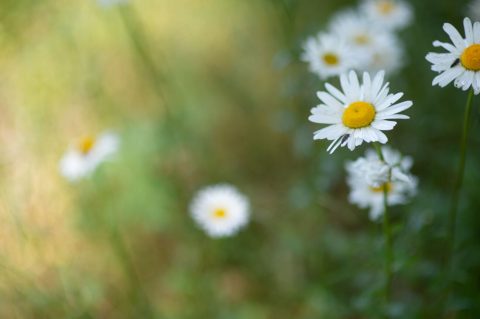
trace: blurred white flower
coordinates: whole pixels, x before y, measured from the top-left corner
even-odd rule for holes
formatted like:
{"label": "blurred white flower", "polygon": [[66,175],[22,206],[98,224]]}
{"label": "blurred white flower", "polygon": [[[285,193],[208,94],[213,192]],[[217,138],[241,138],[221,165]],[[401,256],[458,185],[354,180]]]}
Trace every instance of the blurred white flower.
{"label": "blurred white flower", "polygon": [[[415,195],[417,186],[417,178],[411,175],[409,171],[413,162],[410,157],[402,157],[400,153],[387,147],[382,147],[382,153],[386,162],[380,161],[377,153],[373,150],[367,151],[366,156],[355,161],[346,164],[346,168],[348,175],[347,182],[351,190],[349,196],[350,202],[357,205],[361,208],[370,208],[370,218],[375,221],[381,216],[384,211],[383,200],[383,192],[385,187],[387,191],[387,202],[389,206],[401,204],[405,204],[411,197]],[[380,168],[380,171],[375,172],[374,168]]]}
{"label": "blurred white flower", "polygon": [[379,187],[384,184],[388,182],[390,178],[390,167],[384,162],[378,158],[361,157],[353,162],[347,163],[347,167],[349,171],[355,171],[364,178],[368,185],[375,187]]}
{"label": "blurred white flower", "polygon": [[466,15],[476,21],[480,21],[480,0],[473,0],[468,6],[466,13]]}
{"label": "blurred white flower", "polygon": [[103,7],[107,7],[117,5],[124,4],[128,3],[129,0],[97,0],[98,4]]}
{"label": "blurred white flower", "polygon": [[397,122],[393,120],[406,119],[410,117],[399,113],[411,107],[413,102],[407,101],[397,103],[404,93],[389,94],[389,83],[384,83],[384,72],[377,72],[372,81],[367,71],[363,75],[363,83],[360,84],[356,73],[352,71],[348,74],[340,75],[341,91],[329,84],[325,85],[327,92],[321,91],[316,93],[322,104],[312,108],[309,120],[314,123],[327,124],[328,126],[315,132],[314,139],[326,139],[332,141],[327,151],[332,153],[340,146],[347,146],[351,150],[365,142],[369,143],[374,142],[387,143],[388,138],[382,131],[392,130]]}
{"label": "blurred white flower", "polygon": [[403,45],[393,33],[389,33],[379,38],[371,48],[371,52],[368,60],[366,64],[366,68],[371,72],[377,72],[383,70],[387,73],[391,74],[395,72],[402,67],[404,63],[406,58],[404,55],[404,49]]}
{"label": "blurred white flower", "polygon": [[119,139],[117,135],[112,133],[104,133],[96,137],[85,137],[75,146],[70,148],[65,154],[61,160],[59,169],[61,174],[70,181],[74,182],[93,173],[97,166],[111,157],[119,149]]}
{"label": "blurred white flower", "polygon": [[359,65],[360,60],[358,56],[346,42],[337,36],[330,34],[318,34],[317,36],[308,38],[303,47],[304,51],[302,56],[302,60],[309,63],[309,68],[311,72],[317,74],[322,80],[332,76],[337,76]]}
{"label": "blurred white flower", "polygon": [[378,25],[379,27],[391,29],[391,30],[403,28],[409,25],[411,22],[413,14],[411,6],[407,2],[399,0],[364,0],[360,7],[361,12],[367,16],[370,21]]}
{"label": "blurred white flower", "polygon": [[391,42],[392,33],[384,28],[380,28],[375,24],[368,20],[365,15],[362,15],[355,11],[349,10],[345,10],[335,15],[331,21],[329,29],[331,33],[336,35],[350,45],[359,59],[358,64],[359,62],[358,68],[361,70],[368,70],[376,48],[381,48],[383,43]]}
{"label": "blurred white flower", "polygon": [[191,215],[197,224],[211,237],[225,237],[233,235],[248,223],[249,219],[249,200],[243,195],[233,186],[225,184],[210,186],[200,190],[194,198],[190,206],[190,211]]}
{"label": "blurred white flower", "polygon": [[472,23],[469,18],[464,18],[464,24],[465,36],[464,38],[453,25],[446,23],[443,26],[444,31],[450,36],[452,43],[445,43],[438,41],[433,42],[434,47],[443,47],[447,52],[439,53],[428,53],[426,59],[432,64],[431,69],[440,74],[434,78],[432,85],[438,85],[443,88],[453,81],[455,86],[465,91],[472,87],[476,95],[480,93],[480,22]]}

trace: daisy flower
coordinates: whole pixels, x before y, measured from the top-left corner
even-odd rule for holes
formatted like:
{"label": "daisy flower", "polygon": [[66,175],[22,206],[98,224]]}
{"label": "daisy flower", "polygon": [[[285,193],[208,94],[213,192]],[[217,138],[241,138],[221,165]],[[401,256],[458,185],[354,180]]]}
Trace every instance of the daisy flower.
{"label": "daisy flower", "polygon": [[[377,220],[384,212],[383,198],[384,194],[384,187],[387,191],[387,202],[389,206],[404,204],[413,196],[415,195],[418,183],[416,177],[412,176],[409,171],[413,163],[411,157],[402,157],[400,153],[384,146],[381,150],[385,160],[383,164],[374,150],[367,151],[366,156],[355,161],[346,164],[346,168],[348,175],[347,182],[351,190],[349,196],[350,202],[362,208],[370,208],[369,216],[373,220]],[[381,172],[374,172],[375,167],[380,168]],[[388,169],[384,169],[387,165]]]}
{"label": "daisy flower", "polygon": [[210,186],[200,190],[194,198],[190,206],[190,211],[191,215],[197,224],[211,237],[223,237],[232,236],[248,223],[249,219],[249,200],[243,195],[233,186],[225,184]]}
{"label": "daisy flower", "polygon": [[387,28],[391,30],[403,28],[409,25],[412,19],[412,8],[407,2],[398,0],[366,0],[361,3],[360,9],[368,18],[372,22],[378,24],[378,26]]}
{"label": "daisy flower", "polygon": [[97,166],[111,157],[119,149],[119,139],[117,135],[112,133],[104,133],[96,137],[88,136],[80,140],[77,145],[70,147],[61,160],[59,169],[61,174],[70,181],[74,182],[93,173]]}
{"label": "daisy flower", "polygon": [[465,91],[472,87],[475,94],[480,94],[480,22],[472,23],[469,18],[464,18],[464,26],[465,36],[464,38],[453,25],[446,23],[443,26],[444,31],[448,34],[452,43],[446,43],[438,41],[433,42],[434,47],[441,47],[447,51],[442,53],[428,53],[426,59],[432,64],[431,69],[440,74],[434,78],[432,85],[438,85],[443,88],[453,81],[455,86]]}
{"label": "daisy flower", "polygon": [[356,73],[352,71],[348,74],[340,75],[341,91],[329,84],[325,85],[327,91],[320,91],[316,93],[322,103],[311,109],[310,122],[329,125],[314,133],[314,140],[325,139],[332,141],[327,151],[332,153],[340,146],[347,146],[351,150],[365,142],[369,143],[374,142],[387,143],[388,137],[382,132],[394,129],[397,119],[408,119],[409,117],[399,113],[411,107],[412,101],[399,102],[404,93],[389,94],[389,83],[384,83],[384,72],[377,72],[372,81],[367,71],[363,75],[363,83],[360,84]]}
{"label": "daisy flower", "polygon": [[317,74],[322,80],[332,76],[336,76],[351,69],[356,67],[358,64],[357,54],[349,46],[346,42],[336,36],[329,34],[320,34],[315,37],[309,37],[303,47],[304,51],[301,59],[309,64],[309,68],[311,72]]}
{"label": "daisy flower", "polygon": [[356,59],[358,59],[359,69],[363,70],[367,70],[374,48],[378,47],[383,42],[388,42],[388,38],[392,36],[391,32],[379,28],[364,16],[355,11],[347,10],[349,11],[342,11],[333,18],[329,28],[330,32],[347,43],[352,49],[357,56]]}

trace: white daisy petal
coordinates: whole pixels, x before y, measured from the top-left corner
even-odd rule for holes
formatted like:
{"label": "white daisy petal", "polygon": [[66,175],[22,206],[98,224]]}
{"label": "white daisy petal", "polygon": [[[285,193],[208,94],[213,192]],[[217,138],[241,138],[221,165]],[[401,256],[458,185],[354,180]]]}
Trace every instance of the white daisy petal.
{"label": "white daisy petal", "polygon": [[465,47],[465,41],[455,27],[449,23],[445,23],[443,26],[444,31],[448,34],[454,45],[459,48]]}

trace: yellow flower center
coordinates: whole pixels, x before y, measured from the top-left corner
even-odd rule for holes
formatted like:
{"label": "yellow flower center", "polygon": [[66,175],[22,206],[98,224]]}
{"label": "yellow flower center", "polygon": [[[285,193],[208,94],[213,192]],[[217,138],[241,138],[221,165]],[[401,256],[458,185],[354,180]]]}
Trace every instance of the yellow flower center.
{"label": "yellow flower center", "polygon": [[370,103],[364,102],[358,101],[360,102],[355,102],[349,105],[343,112],[342,121],[344,125],[350,128],[360,128],[364,127],[369,126],[375,117],[376,113],[374,106]]}
{"label": "yellow flower center", "polygon": [[465,49],[462,54],[460,58],[462,64],[466,69],[474,71],[479,71],[480,69],[480,44],[473,44]]}
{"label": "yellow flower center", "polygon": [[353,38],[354,42],[358,45],[367,45],[370,41],[370,37],[368,35],[364,34],[358,34]]}
{"label": "yellow flower center", "polygon": [[218,208],[214,210],[213,215],[214,218],[221,219],[225,218],[227,215],[227,213],[225,209],[221,208]]}
{"label": "yellow flower center", "polygon": [[323,60],[326,64],[331,66],[338,65],[339,61],[339,60],[338,56],[332,53],[327,53],[322,56]]}
{"label": "yellow flower center", "polygon": [[85,155],[89,153],[95,144],[95,138],[91,136],[87,136],[82,139],[78,145],[78,148],[81,153]]}
{"label": "yellow flower center", "polygon": [[385,187],[388,194],[389,193],[392,191],[392,183],[388,182],[388,183],[382,185],[378,187],[370,187],[370,190],[373,192],[378,193],[382,192],[383,193]]}
{"label": "yellow flower center", "polygon": [[381,14],[386,15],[390,14],[394,9],[395,8],[395,4],[391,1],[390,1],[384,0],[386,1],[380,1],[378,4],[378,9]]}

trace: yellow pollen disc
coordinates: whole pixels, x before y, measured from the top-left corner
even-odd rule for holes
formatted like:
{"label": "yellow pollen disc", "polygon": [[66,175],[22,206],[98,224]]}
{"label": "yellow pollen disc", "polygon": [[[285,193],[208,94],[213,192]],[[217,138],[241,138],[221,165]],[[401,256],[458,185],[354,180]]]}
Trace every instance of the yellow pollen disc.
{"label": "yellow pollen disc", "polygon": [[339,61],[339,60],[338,56],[332,53],[327,53],[323,55],[323,61],[328,65],[334,66],[332,65],[338,65]]}
{"label": "yellow pollen disc", "polygon": [[473,44],[465,49],[462,54],[460,58],[462,64],[466,69],[474,71],[480,71],[480,44]]}
{"label": "yellow pollen disc", "polygon": [[372,104],[365,102],[355,102],[349,105],[343,112],[342,121],[344,125],[350,128],[360,128],[364,127],[369,126],[374,119],[376,114],[375,108]]}
{"label": "yellow pollen disc", "polygon": [[387,194],[388,192],[389,194],[392,190],[392,183],[389,182],[389,183],[384,184],[378,187],[370,187],[370,190],[376,193],[378,193],[383,192],[385,187],[386,187]]}
{"label": "yellow pollen disc", "polygon": [[87,136],[81,140],[78,146],[78,148],[82,154],[88,154],[91,150],[93,147],[95,143],[95,138],[91,137],[92,136]]}
{"label": "yellow pollen disc", "polygon": [[395,4],[391,1],[382,1],[378,3],[378,10],[379,10],[381,14],[387,15],[391,13],[394,9],[395,8]]}
{"label": "yellow pollen disc", "polygon": [[365,45],[369,43],[370,41],[370,39],[367,35],[363,34],[359,34],[354,37],[354,42],[359,45]]}
{"label": "yellow pollen disc", "polygon": [[227,215],[227,214],[226,210],[222,208],[217,208],[219,209],[215,209],[213,213],[213,217],[216,218],[221,219],[226,217]]}

